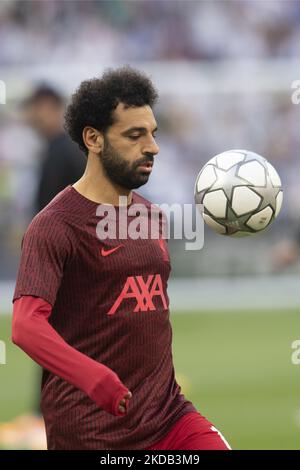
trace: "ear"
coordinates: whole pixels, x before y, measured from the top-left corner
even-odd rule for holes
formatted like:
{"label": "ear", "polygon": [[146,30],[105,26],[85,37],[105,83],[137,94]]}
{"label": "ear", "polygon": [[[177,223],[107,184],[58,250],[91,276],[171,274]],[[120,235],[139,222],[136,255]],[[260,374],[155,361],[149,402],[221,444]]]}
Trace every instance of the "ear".
{"label": "ear", "polygon": [[89,151],[94,153],[96,154],[100,154],[102,150],[103,146],[103,134],[99,131],[95,129],[92,127],[85,127],[83,130],[83,134],[82,134],[85,145]]}

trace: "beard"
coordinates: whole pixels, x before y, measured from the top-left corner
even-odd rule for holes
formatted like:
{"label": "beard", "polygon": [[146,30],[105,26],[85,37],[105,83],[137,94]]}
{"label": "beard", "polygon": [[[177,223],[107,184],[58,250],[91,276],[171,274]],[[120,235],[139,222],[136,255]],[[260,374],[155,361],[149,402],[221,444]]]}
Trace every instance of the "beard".
{"label": "beard", "polygon": [[130,190],[138,188],[146,183],[149,179],[150,173],[140,171],[138,168],[139,165],[149,163],[149,162],[153,163],[153,154],[148,154],[132,163],[128,162],[125,158],[118,153],[110,143],[107,137],[104,136],[104,141],[103,150],[100,159],[107,177],[114,183],[115,183],[122,187]]}

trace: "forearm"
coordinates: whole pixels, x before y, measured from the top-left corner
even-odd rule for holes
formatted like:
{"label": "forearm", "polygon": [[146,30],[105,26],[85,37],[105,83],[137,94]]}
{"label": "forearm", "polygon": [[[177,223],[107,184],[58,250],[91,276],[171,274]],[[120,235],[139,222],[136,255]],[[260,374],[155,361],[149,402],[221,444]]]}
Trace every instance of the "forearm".
{"label": "forearm", "polygon": [[83,391],[104,410],[115,415],[124,415],[118,409],[118,405],[122,398],[128,391],[119,379],[116,373],[104,365],[92,359],[68,345],[49,323],[48,319],[52,309],[51,305],[42,299],[29,296],[24,296],[14,302],[12,337],[13,342],[26,352],[31,358],[43,367]]}

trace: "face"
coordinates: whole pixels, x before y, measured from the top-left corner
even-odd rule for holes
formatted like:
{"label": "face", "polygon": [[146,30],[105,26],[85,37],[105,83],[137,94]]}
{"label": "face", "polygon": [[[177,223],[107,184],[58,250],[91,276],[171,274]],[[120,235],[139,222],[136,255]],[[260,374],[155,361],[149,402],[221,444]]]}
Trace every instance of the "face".
{"label": "face", "polygon": [[42,99],[37,102],[32,103],[27,106],[25,118],[30,126],[31,126],[43,137],[51,137],[51,135],[56,133],[57,129],[61,127],[63,110],[62,106],[52,102],[52,100],[46,99]]}
{"label": "face", "polygon": [[160,151],[155,141],[155,134],[157,129],[157,125],[152,110],[149,106],[126,108],[121,102],[117,107],[114,114],[115,122],[104,135],[103,147],[100,157],[103,167],[109,179],[120,186],[129,189],[135,189],[145,184],[148,180],[151,173],[154,161],[154,156]]}

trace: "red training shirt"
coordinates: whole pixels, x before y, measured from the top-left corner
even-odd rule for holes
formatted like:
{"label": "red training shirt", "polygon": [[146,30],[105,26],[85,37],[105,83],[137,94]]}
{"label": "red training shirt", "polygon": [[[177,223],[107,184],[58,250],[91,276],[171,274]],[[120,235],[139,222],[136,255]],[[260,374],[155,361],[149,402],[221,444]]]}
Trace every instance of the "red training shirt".
{"label": "red training shirt", "polygon": [[[171,267],[166,243],[162,240],[120,238],[118,229],[117,238],[100,240],[97,234],[97,225],[106,215],[96,215],[99,205],[78,193],[72,186],[68,186],[51,201],[32,221],[23,238],[21,261],[13,300],[25,296],[38,297],[40,303],[29,317],[31,341],[25,340],[27,352],[44,367],[42,385],[42,410],[45,421],[49,449],[77,449],[106,450],[145,449],[164,437],[181,416],[196,409],[182,394],[175,379],[171,346],[172,336],[168,305],[167,284]],[[117,398],[129,389],[132,394],[127,413],[116,417]],[[142,219],[149,219],[151,203],[133,192],[132,204],[144,204],[147,210]],[[107,387],[103,378],[107,372]],[[119,211],[117,206],[116,211],[118,221]],[[135,221],[133,215],[128,221]]]}

